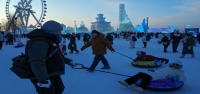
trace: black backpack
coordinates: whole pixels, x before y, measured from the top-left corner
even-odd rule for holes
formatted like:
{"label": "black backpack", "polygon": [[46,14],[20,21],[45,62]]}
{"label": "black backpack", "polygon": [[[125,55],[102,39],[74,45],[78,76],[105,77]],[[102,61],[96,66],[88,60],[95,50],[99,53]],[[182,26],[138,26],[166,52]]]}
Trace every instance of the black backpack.
{"label": "black backpack", "polygon": [[[22,79],[28,79],[35,78],[35,76],[33,72],[32,71],[30,64],[28,60],[29,59],[27,54],[27,50],[28,50],[30,44],[35,41],[42,40],[47,42],[50,46],[51,48],[51,44],[53,47],[54,42],[44,38],[38,37],[39,38],[35,38],[28,41],[25,48],[25,55],[24,53],[20,53],[22,54],[15,57],[12,59],[13,63],[11,68],[9,69],[19,77]],[[56,48],[55,50],[48,55],[47,54],[46,60],[48,59],[55,54],[58,49]]]}
{"label": "black backpack", "polygon": [[132,41],[137,41],[136,37],[134,36],[132,36]]}

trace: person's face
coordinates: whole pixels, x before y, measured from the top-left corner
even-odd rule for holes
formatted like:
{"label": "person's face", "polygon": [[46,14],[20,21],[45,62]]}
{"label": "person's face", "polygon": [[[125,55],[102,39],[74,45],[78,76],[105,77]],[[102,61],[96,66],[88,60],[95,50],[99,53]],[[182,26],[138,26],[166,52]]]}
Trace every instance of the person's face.
{"label": "person's face", "polygon": [[176,69],[179,67],[179,64],[173,63],[172,62],[172,67]]}
{"label": "person's face", "polygon": [[55,34],[57,35],[61,35],[61,31],[56,31]]}
{"label": "person's face", "polygon": [[92,33],[91,35],[94,39],[97,35],[96,33]]}

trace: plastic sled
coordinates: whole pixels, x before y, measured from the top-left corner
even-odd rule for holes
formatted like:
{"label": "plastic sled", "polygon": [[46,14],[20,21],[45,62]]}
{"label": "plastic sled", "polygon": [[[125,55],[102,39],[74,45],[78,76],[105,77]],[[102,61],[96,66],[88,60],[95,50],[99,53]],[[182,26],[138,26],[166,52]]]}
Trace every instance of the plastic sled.
{"label": "plastic sled", "polygon": [[137,67],[148,68],[154,68],[159,67],[163,64],[162,63],[161,61],[140,61],[134,62],[135,61],[131,62],[132,65]]}
{"label": "plastic sled", "polygon": [[19,48],[25,46],[23,45],[19,45],[15,46],[15,48]]}
{"label": "plastic sled", "polygon": [[[180,81],[178,81],[171,79],[165,79],[161,80],[157,80],[151,81],[147,89],[157,91],[171,91],[179,89],[184,85],[184,82]],[[143,79],[139,79],[135,84],[138,86],[139,86],[142,80]]]}

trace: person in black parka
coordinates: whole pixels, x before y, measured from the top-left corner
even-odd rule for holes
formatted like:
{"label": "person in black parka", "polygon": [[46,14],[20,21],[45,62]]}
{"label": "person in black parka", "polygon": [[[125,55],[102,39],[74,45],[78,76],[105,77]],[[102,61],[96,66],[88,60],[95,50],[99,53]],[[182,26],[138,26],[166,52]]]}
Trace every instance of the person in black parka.
{"label": "person in black parka", "polygon": [[76,37],[75,33],[72,33],[71,37],[70,35],[70,41],[69,45],[68,45],[70,50],[72,51],[68,53],[70,54],[73,54],[73,50],[74,52],[75,50],[77,55],[79,52],[77,49],[76,41]]}
{"label": "person in black parka", "polygon": [[[35,87],[38,94],[62,94],[64,90],[65,87],[61,77],[59,76],[65,74],[65,64],[67,64],[71,66],[75,66],[75,64],[72,60],[67,58],[63,56],[59,47],[59,43],[60,43],[62,38],[60,35],[63,28],[62,27],[59,22],[53,21],[47,21],[47,22],[42,25],[44,26],[41,26],[41,29],[36,29],[30,32],[27,36],[28,39],[30,39],[29,43],[26,45],[25,54],[27,55],[31,68],[32,72],[35,74],[35,78],[30,79],[31,82]],[[51,57],[47,59],[47,55],[48,57],[53,51],[54,53]],[[34,40],[37,38],[43,38],[41,39]]]}
{"label": "person in black parka", "polygon": [[184,58],[186,54],[191,54],[192,55],[191,58],[192,58],[196,57],[194,55],[193,44],[193,40],[192,35],[188,33],[188,35],[187,33],[183,41],[182,57],[181,55],[180,58]]}
{"label": "person in black parka", "polygon": [[90,39],[91,38],[89,34],[87,33],[85,33],[83,37],[83,41],[85,45]]}
{"label": "person in black parka", "polygon": [[163,52],[167,53],[167,49],[170,44],[170,40],[167,34],[164,34],[164,36],[161,40],[160,44],[163,43],[164,48]]}
{"label": "person in black parka", "polygon": [[109,32],[107,36],[106,37],[106,39],[111,43],[109,44],[113,45],[113,37]]}

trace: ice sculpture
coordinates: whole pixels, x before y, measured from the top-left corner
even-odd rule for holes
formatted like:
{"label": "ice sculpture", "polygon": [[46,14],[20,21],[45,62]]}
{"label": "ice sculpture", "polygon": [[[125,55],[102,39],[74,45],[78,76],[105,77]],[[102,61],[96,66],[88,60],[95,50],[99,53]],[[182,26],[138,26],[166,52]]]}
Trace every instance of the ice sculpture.
{"label": "ice sculpture", "polygon": [[79,28],[78,27],[78,32],[81,33],[87,33],[89,31],[85,26],[84,22],[82,20]]}
{"label": "ice sculpture", "polygon": [[142,26],[144,30],[144,32],[147,32],[149,28],[148,25],[148,17],[145,17],[142,22]]}
{"label": "ice sculpture", "polygon": [[61,24],[63,28],[64,29],[60,32],[63,34],[72,33],[73,32],[73,28],[71,27],[66,27],[66,25],[62,24]]}
{"label": "ice sculpture", "polygon": [[122,31],[129,31],[136,32],[136,30],[132,24],[132,23],[128,17],[128,15],[126,13],[125,8],[125,4],[120,4],[119,7],[119,23],[120,21],[119,26],[119,30]]}
{"label": "ice sculpture", "polygon": [[112,22],[107,22],[105,21],[105,17],[103,17],[103,14],[97,14],[98,17],[96,18],[96,22],[92,22],[91,25],[92,23],[91,27],[91,31],[94,30],[98,30],[96,31],[102,32],[111,31],[111,28],[112,30],[110,23]]}
{"label": "ice sculpture", "polygon": [[73,33],[76,33],[74,34],[78,33],[78,28],[76,24],[76,21],[74,21],[75,22],[74,31]]}

